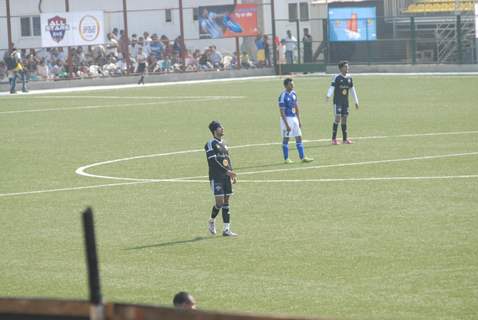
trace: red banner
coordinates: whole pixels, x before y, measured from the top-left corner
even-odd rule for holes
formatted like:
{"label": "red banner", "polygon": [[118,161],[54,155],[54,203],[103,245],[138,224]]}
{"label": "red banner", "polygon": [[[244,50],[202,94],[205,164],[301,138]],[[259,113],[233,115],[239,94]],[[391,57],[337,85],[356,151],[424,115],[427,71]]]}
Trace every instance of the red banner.
{"label": "red banner", "polygon": [[259,32],[257,25],[257,5],[253,4],[238,4],[236,5],[223,5],[199,7],[199,14],[200,12],[199,22],[200,38],[205,39],[209,38],[213,39],[231,37],[237,37],[256,36]]}

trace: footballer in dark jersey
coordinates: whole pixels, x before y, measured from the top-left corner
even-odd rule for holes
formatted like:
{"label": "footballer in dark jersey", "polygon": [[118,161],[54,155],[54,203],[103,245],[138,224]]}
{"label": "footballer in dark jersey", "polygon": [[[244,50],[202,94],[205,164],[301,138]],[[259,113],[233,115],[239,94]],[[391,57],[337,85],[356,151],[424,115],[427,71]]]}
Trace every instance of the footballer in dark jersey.
{"label": "footballer in dark jersey", "polygon": [[214,137],[208,141],[205,146],[206,155],[209,169],[209,178],[212,191],[215,197],[215,204],[212,209],[211,216],[208,222],[208,229],[211,234],[216,235],[216,230],[215,219],[221,209],[224,226],[223,232],[223,236],[236,236],[238,235],[230,230],[230,222],[229,199],[232,194],[232,184],[236,183],[236,174],[233,170],[228,148],[222,138],[224,134],[224,129],[220,123],[216,121],[212,121],[209,125],[209,129]]}
{"label": "footballer in dark jersey", "polygon": [[340,72],[333,79],[327,94],[327,101],[333,94],[333,102],[334,118],[332,138],[332,144],[337,145],[338,143],[336,137],[339,123],[341,123],[343,138],[343,144],[350,144],[353,142],[348,138],[347,125],[347,119],[349,112],[349,94],[350,92],[354,100],[356,109],[359,109],[359,104],[352,78],[348,73],[349,69],[349,65],[347,61],[341,61],[338,65]]}

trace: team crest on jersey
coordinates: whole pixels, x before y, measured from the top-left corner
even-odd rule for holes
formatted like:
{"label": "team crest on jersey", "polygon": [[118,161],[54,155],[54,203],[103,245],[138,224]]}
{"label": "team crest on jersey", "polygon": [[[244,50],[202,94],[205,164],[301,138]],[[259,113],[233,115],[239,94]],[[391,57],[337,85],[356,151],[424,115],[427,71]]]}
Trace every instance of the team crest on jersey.
{"label": "team crest on jersey", "polygon": [[62,41],[65,35],[66,31],[70,31],[70,26],[67,22],[66,18],[58,17],[60,16],[55,16],[55,17],[48,19],[48,24],[45,29],[46,29],[46,31],[50,32],[52,39],[58,43]]}
{"label": "team crest on jersey", "polygon": [[226,168],[229,164],[229,161],[226,159],[223,160],[223,164]]}
{"label": "team crest on jersey", "polygon": [[351,83],[351,79],[348,79],[348,83]]}
{"label": "team crest on jersey", "polygon": [[343,95],[347,95],[347,90],[345,89],[343,89],[342,92]]}

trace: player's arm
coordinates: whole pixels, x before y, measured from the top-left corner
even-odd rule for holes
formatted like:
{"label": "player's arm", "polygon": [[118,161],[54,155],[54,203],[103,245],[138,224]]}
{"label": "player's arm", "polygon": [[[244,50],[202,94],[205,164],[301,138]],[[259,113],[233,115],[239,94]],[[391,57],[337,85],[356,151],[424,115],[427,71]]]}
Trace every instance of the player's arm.
{"label": "player's arm", "polygon": [[356,109],[360,108],[359,107],[359,102],[357,94],[354,86],[352,86],[351,89],[351,94],[354,100]]}
{"label": "player's arm", "polygon": [[296,111],[296,116],[298,120],[299,124],[300,129],[302,127],[300,115],[299,106],[297,103],[295,107]]}
{"label": "player's arm", "polygon": [[286,106],[285,101],[285,95],[283,92],[279,98],[279,102],[280,114],[281,118],[285,125],[288,132],[292,131],[287,121],[285,113]]}
{"label": "player's arm", "polygon": [[330,97],[332,97],[334,93],[335,89],[335,78],[334,78],[327,92],[326,99],[326,101],[329,101]]}
{"label": "player's arm", "polygon": [[280,109],[280,113],[282,120],[284,123],[288,132],[292,131],[291,130],[291,129],[287,121],[285,113],[285,108],[281,107]]}
{"label": "player's arm", "polygon": [[229,171],[228,175],[230,178],[232,183],[235,184],[237,181],[237,175],[233,170],[232,162],[230,158],[231,157],[228,157],[229,163]]}

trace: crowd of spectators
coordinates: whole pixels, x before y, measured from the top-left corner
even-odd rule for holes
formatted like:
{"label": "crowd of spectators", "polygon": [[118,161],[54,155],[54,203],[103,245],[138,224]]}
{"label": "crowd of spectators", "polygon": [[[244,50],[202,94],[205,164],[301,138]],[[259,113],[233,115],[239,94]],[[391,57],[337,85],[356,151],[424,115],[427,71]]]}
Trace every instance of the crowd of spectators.
{"label": "crowd of spectators", "polygon": [[[146,65],[146,73],[161,73],[224,70],[237,68],[238,61],[236,52],[232,53],[221,52],[213,44],[202,50],[187,50],[180,36],[173,40],[164,35],[152,34],[145,32],[141,35],[134,34],[128,39],[122,30],[115,28],[107,36],[107,40],[104,45],[64,48],[21,49],[21,59],[29,80],[58,80],[70,77],[70,64],[72,67],[71,76],[75,78],[86,78],[118,76],[137,73],[139,64],[144,61]],[[267,36],[259,35],[255,41],[258,54],[252,57],[246,52],[240,52],[240,63],[242,68],[252,68],[270,66],[270,50]],[[0,80],[4,80],[7,74],[5,63],[0,61]],[[71,50],[71,62],[67,60],[69,55],[68,50]]]}

